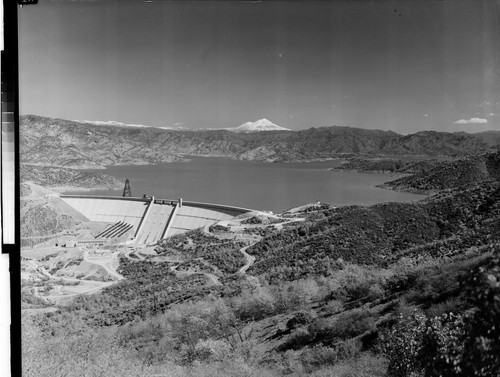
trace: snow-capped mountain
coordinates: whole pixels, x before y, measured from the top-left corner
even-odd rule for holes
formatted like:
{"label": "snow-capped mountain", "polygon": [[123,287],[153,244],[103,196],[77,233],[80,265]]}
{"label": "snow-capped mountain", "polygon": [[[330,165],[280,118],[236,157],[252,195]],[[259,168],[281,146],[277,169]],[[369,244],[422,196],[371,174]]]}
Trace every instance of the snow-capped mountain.
{"label": "snow-capped mountain", "polygon": [[140,124],[128,124],[116,121],[99,121],[77,120],[74,122],[103,126],[123,127],[140,128],[154,128],[168,130],[191,131],[210,131],[225,130],[237,133],[250,133],[266,131],[291,131],[291,130],[277,125],[264,118],[253,122],[247,122],[236,127],[226,128],[214,128],[194,129],[186,128],[182,126],[152,126]]}
{"label": "snow-capped mountain", "polygon": [[286,128],[281,127],[264,118],[258,120],[254,122],[247,122],[237,127],[231,128],[225,128],[228,130],[238,133],[249,133],[267,131],[292,131]]}

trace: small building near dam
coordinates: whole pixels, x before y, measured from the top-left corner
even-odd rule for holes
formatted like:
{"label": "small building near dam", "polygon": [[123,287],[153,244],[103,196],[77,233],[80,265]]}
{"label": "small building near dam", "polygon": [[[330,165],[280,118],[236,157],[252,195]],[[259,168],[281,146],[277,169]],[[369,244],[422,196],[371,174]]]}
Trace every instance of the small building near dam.
{"label": "small building near dam", "polygon": [[61,195],[60,198],[91,221],[111,223],[96,236],[96,244],[105,239],[118,239],[128,244],[137,244],[148,245],[156,243],[158,240],[179,234],[224,220],[229,220],[239,215],[254,211],[250,209],[215,204],[165,199],[156,199],[152,197],[122,197],[75,195]]}

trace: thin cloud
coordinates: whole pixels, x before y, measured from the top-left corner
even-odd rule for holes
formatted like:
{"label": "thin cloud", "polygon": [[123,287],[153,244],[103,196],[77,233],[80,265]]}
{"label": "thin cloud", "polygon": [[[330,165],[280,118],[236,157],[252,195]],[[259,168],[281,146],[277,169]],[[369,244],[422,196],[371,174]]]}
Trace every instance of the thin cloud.
{"label": "thin cloud", "polygon": [[424,117],[429,117],[429,114],[423,114]]}
{"label": "thin cloud", "polygon": [[464,119],[460,119],[454,122],[454,124],[483,124],[488,123],[488,120],[483,118],[471,118],[468,120]]}

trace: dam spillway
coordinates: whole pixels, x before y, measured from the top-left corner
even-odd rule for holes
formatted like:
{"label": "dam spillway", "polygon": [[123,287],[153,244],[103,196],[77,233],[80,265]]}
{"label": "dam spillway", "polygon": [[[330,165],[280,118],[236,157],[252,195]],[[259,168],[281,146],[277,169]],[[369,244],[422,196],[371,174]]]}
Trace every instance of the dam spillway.
{"label": "dam spillway", "polygon": [[164,204],[157,204],[152,201],[149,206],[148,210],[142,222],[141,227],[136,237],[136,243],[141,244],[150,244],[155,242],[160,239],[164,238],[168,224],[169,224],[170,216],[175,209],[175,206]]}
{"label": "dam spillway", "polygon": [[253,210],[216,204],[164,199],[123,197],[72,195],[61,195],[59,198],[93,222],[124,223],[132,225],[134,237],[126,242],[141,245],[151,245],[161,239],[179,234],[224,220],[229,220],[235,217]]}
{"label": "dam spillway", "polygon": [[168,237],[194,229],[209,225],[222,220],[227,220],[244,213],[251,211],[246,209],[243,213],[242,209],[217,205],[212,205],[203,203],[185,202],[178,208],[166,235]]}

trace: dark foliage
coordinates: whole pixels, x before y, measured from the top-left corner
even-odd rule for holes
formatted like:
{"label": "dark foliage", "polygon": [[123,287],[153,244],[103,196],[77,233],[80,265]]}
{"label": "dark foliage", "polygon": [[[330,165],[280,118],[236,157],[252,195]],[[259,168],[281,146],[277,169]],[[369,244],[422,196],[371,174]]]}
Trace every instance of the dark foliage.
{"label": "dark foliage", "polygon": [[372,265],[385,266],[392,260],[396,260],[402,256],[431,256],[436,257],[451,256],[470,247],[480,247],[499,235],[495,224],[500,218],[500,187],[498,182],[486,182],[465,190],[458,189],[432,197],[425,201],[417,203],[389,203],[366,207],[353,206],[327,210],[321,212],[323,216],[314,215],[313,219],[263,238],[260,242],[248,249],[248,253],[257,256],[257,261],[248,272],[265,276],[272,283],[281,280],[295,280],[313,273],[328,276],[337,268],[339,259],[363,265]]}

